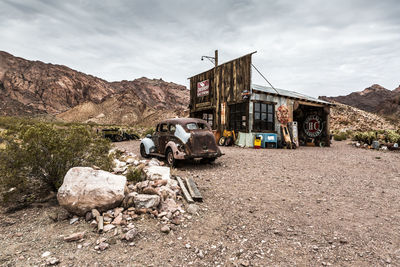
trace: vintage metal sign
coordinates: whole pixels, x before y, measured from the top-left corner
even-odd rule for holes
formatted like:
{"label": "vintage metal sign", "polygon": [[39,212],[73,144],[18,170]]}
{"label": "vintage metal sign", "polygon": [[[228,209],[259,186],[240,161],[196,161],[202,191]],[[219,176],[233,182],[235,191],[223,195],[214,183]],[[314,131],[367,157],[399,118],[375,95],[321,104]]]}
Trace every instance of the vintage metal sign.
{"label": "vintage metal sign", "polygon": [[315,137],[319,136],[322,132],[322,125],[320,117],[316,115],[309,115],[304,122],[304,130],[307,136],[311,137]]}
{"label": "vintage metal sign", "polygon": [[201,97],[209,95],[209,80],[203,80],[205,81],[198,82],[197,85],[197,97]]}
{"label": "vintage metal sign", "polygon": [[225,125],[226,120],[225,122],[226,107],[226,104],[225,102],[221,104],[221,124],[224,125]]}

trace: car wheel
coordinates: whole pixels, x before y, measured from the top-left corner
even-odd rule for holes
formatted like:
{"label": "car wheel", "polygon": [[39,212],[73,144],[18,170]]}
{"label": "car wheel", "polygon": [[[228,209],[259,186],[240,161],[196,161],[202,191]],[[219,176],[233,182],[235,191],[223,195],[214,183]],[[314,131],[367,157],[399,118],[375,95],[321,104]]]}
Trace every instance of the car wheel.
{"label": "car wheel", "polygon": [[171,148],[168,148],[166,152],[166,158],[167,164],[171,166],[171,167],[175,167],[177,162],[175,158],[174,159],[174,155],[173,152]]}
{"label": "car wheel", "polygon": [[233,137],[229,136],[231,137],[227,137],[225,141],[225,145],[224,143],[225,146],[229,146],[233,145]]}
{"label": "car wheel", "polygon": [[115,136],[115,141],[117,142],[121,142],[123,139],[123,137],[119,135]]}
{"label": "car wheel", "polygon": [[140,147],[140,153],[143,158],[147,158],[150,156],[146,153],[144,144],[141,144]]}
{"label": "car wheel", "polygon": [[220,146],[224,146],[226,141],[226,136],[225,138],[224,136],[220,138],[218,142],[219,147]]}

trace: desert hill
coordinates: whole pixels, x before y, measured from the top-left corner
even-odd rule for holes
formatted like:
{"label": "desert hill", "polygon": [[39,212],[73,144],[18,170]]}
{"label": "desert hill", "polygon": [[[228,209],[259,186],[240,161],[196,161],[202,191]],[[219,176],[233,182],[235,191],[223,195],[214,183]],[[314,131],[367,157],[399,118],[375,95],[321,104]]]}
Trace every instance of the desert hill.
{"label": "desert hill", "polygon": [[319,98],[328,101],[333,101],[348,105],[366,111],[378,114],[387,118],[389,118],[395,121],[400,119],[400,86],[393,90],[389,90],[377,84],[375,84],[359,92],[354,92],[350,94],[345,96],[329,97],[323,96]]}
{"label": "desert hill", "polygon": [[160,79],[152,79],[142,78],[131,81],[109,82],[99,78],[79,72],[62,65],[47,64],[39,61],[31,61],[16,57],[8,53],[0,51],[0,115],[17,116],[28,116],[40,114],[51,115],[66,121],[83,122],[91,121],[100,123],[115,124],[129,124],[145,122],[151,122],[153,118],[183,115],[186,111],[189,101],[189,93],[185,86],[167,82]]}

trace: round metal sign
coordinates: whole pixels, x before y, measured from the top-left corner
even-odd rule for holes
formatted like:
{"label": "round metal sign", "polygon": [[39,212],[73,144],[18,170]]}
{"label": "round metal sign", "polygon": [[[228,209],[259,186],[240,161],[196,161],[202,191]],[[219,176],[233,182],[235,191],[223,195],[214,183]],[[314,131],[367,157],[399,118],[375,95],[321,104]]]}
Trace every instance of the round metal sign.
{"label": "round metal sign", "polygon": [[315,137],[319,136],[322,132],[322,125],[320,117],[316,115],[309,115],[304,122],[304,130],[307,136],[311,137]]}

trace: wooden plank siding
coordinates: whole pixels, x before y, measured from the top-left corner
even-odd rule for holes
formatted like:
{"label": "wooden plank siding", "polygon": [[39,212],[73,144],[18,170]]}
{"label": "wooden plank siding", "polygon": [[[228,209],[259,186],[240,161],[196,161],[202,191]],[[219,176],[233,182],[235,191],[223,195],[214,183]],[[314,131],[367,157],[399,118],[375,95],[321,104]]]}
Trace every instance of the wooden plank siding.
{"label": "wooden plank siding", "polygon": [[[246,90],[250,92],[251,88],[251,57],[253,53],[241,57],[222,64],[217,66],[214,78],[214,68],[194,76],[190,78],[190,114],[206,109],[206,108],[213,109],[218,113],[220,112],[220,108],[216,107],[216,103],[226,103],[226,106],[237,103],[248,102],[249,100],[243,100],[242,92]],[[197,83],[209,79],[210,90],[208,96],[201,97],[197,97]],[[219,124],[221,120],[220,114],[215,114],[215,120],[218,129],[222,129]],[[230,112],[226,109],[226,125],[229,125],[227,114]],[[216,100],[219,96],[219,101]]]}

